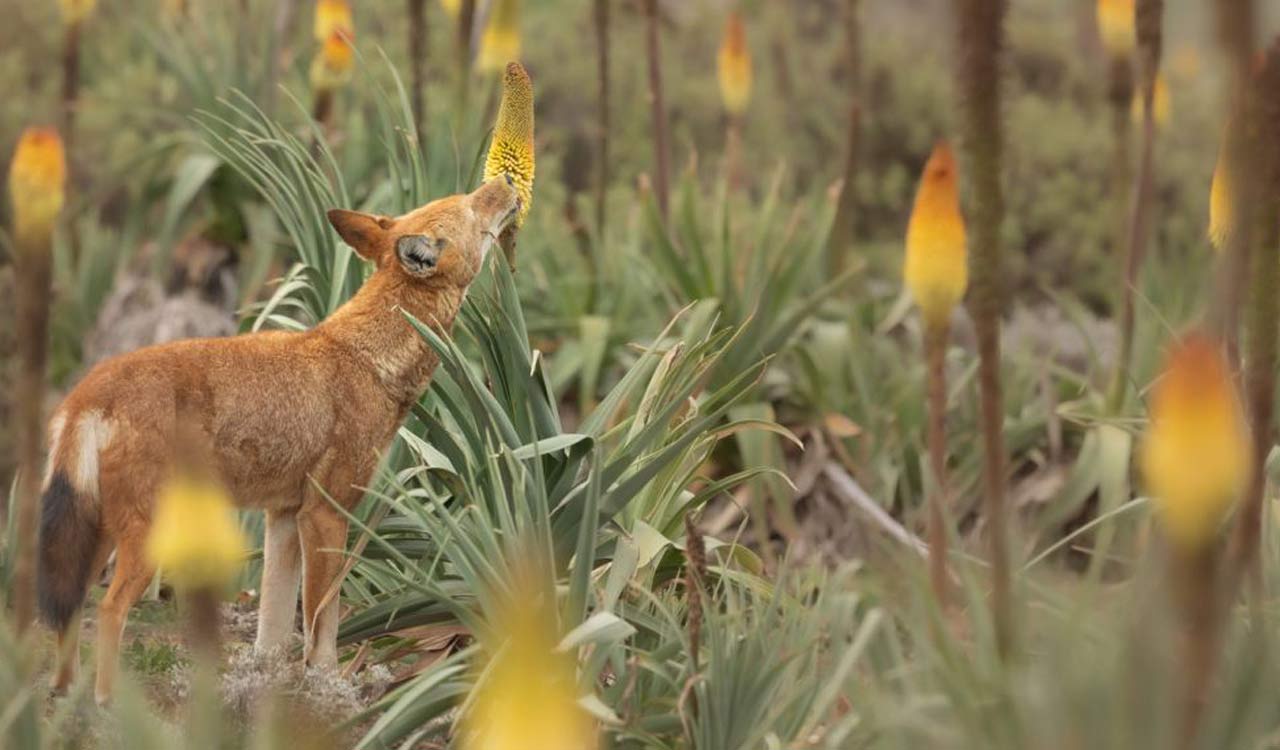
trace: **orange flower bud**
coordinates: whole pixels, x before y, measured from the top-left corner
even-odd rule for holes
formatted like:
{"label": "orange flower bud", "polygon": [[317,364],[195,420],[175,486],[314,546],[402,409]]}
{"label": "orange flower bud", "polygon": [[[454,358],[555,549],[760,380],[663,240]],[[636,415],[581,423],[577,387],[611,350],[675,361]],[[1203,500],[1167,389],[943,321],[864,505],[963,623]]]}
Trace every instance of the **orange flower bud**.
{"label": "orange flower bud", "polygon": [[959,201],[957,165],[951,147],[941,140],[935,147],[924,169],[907,230],[904,279],[928,326],[946,325],[953,309],[963,297],[967,287],[966,232]]}
{"label": "orange flower bud", "polygon": [[1224,147],[1220,153],[1213,173],[1210,190],[1208,235],[1214,250],[1222,252],[1231,233],[1234,220],[1234,203],[1227,164],[1228,156]]}
{"label": "orange flower bud", "polygon": [[718,57],[718,77],[723,105],[731,115],[741,115],[746,109],[750,101],[753,79],[751,56],[747,44],[745,26],[741,16],[736,12],[731,12],[726,21]]}
{"label": "orange flower bud", "polygon": [[520,0],[495,0],[482,36],[477,65],[482,72],[493,72],[504,70],[508,62],[520,61],[522,46],[520,28]]}
{"label": "orange flower bud", "polygon": [[87,19],[93,12],[97,4],[97,0],[59,0],[59,5],[62,18],[65,24],[69,25],[80,23]]}
{"label": "orange flower bud", "polygon": [[312,65],[310,72],[312,87],[318,90],[330,90],[340,87],[349,81],[354,61],[354,52],[349,32],[337,29],[326,39]]}
{"label": "orange flower bud", "polygon": [[347,0],[319,0],[316,6],[314,25],[314,39],[321,44],[326,44],[337,31],[353,36],[355,27],[351,8]]}
{"label": "orange flower bud", "polygon": [[1193,333],[1174,345],[1167,358],[1164,372],[1152,391],[1149,423],[1140,459],[1146,486],[1164,529],[1174,546],[1185,553],[1200,550],[1213,540],[1221,524],[1247,482],[1251,464],[1249,432],[1231,374],[1217,342],[1205,335]]}
{"label": "orange flower bud", "polygon": [[1096,9],[1099,33],[1105,48],[1111,56],[1120,58],[1130,56],[1136,44],[1135,25],[1135,0],[1098,0]]}
{"label": "orange flower bud", "polygon": [[66,165],[63,143],[56,129],[35,127],[25,129],[18,141],[10,167],[8,185],[13,208],[14,232],[20,249],[25,246],[46,244],[51,236],[54,224],[63,206],[65,197]]}

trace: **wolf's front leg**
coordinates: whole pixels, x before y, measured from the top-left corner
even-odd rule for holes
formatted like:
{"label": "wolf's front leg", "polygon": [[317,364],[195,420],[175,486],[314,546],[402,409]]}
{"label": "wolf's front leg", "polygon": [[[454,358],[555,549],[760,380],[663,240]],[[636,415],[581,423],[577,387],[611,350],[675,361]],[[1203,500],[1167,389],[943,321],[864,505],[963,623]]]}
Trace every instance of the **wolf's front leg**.
{"label": "wolf's front leg", "polygon": [[298,513],[298,526],[302,549],[304,577],[302,598],[305,636],[304,656],[307,665],[333,669],[337,664],[336,640],[338,627],[340,578],[343,571],[348,523],[346,517],[321,497],[317,502],[311,502]]}
{"label": "wolf's front leg", "polygon": [[301,568],[300,545],[296,511],[267,511],[264,538],[264,556],[258,626],[255,649],[260,655],[286,644],[294,629]]}

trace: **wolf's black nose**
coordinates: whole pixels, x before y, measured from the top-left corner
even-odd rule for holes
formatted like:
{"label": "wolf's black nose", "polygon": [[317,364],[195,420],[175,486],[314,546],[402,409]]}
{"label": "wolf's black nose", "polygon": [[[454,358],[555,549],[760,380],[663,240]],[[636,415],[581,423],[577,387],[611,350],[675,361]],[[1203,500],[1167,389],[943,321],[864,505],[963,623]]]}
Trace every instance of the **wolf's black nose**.
{"label": "wolf's black nose", "polygon": [[514,180],[513,176],[509,173],[503,173],[503,176],[508,186],[514,186]]}

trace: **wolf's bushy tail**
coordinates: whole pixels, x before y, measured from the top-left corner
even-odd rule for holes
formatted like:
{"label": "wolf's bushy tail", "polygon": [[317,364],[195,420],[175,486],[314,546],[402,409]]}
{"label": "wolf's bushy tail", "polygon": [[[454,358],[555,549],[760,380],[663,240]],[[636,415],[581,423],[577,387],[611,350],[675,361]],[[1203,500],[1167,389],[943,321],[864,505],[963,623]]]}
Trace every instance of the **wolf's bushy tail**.
{"label": "wolf's bushy tail", "polygon": [[62,468],[55,468],[42,497],[38,547],[37,577],[38,605],[42,621],[59,632],[66,628],[82,605],[86,594],[101,535],[101,525],[97,501],[78,492]]}

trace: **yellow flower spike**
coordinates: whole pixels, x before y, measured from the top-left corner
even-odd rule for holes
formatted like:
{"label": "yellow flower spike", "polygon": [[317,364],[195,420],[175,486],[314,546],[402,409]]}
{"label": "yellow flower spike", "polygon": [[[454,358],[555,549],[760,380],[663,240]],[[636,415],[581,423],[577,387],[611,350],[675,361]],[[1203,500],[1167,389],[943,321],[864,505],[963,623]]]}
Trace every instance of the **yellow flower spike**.
{"label": "yellow flower spike", "polygon": [[[1171,102],[1168,88],[1163,74],[1158,74],[1154,83],[1153,92],[1153,119],[1156,127],[1164,127],[1168,122],[1171,116]],[[1131,119],[1136,124],[1141,124],[1143,117],[1143,99],[1141,91],[1135,91],[1131,108]]]}
{"label": "yellow flower spike", "polygon": [[8,185],[13,208],[14,235],[20,250],[25,245],[46,243],[51,235],[56,220],[63,206],[65,197],[66,163],[63,142],[57,130],[50,127],[32,127],[25,130],[18,140],[10,167]]}
{"label": "yellow flower spike", "polygon": [[904,279],[927,325],[933,327],[946,325],[953,309],[964,296],[968,280],[965,224],[960,210],[958,184],[958,168],[950,145],[943,140],[936,144],[923,172],[907,231]]}
{"label": "yellow flower spike", "polygon": [[451,20],[456,21],[460,13],[461,7],[461,0],[439,0],[442,8]]}
{"label": "yellow flower spike", "polygon": [[93,12],[97,4],[97,0],[59,0],[59,6],[63,22],[68,25],[81,23],[87,19]]}
{"label": "yellow flower spike", "polygon": [[750,101],[753,79],[751,55],[747,45],[745,25],[740,14],[732,11],[727,18],[718,55],[718,78],[723,104],[727,112],[733,115],[740,115],[744,113]]}
{"label": "yellow flower spike", "polygon": [[342,32],[353,36],[355,29],[351,7],[347,0],[318,0],[316,7],[314,23],[314,38],[318,43],[326,44],[336,32]]}
{"label": "yellow flower spike", "polygon": [[554,617],[545,604],[540,605],[534,596],[508,606],[509,614],[499,619],[500,628],[485,649],[488,661],[481,673],[471,709],[463,720],[461,733],[463,750],[594,750],[596,743],[594,721],[579,704],[574,654],[558,651]]}
{"label": "yellow flower spike", "polygon": [[310,75],[313,88],[319,90],[333,90],[346,84],[350,79],[354,61],[354,50],[352,46],[352,38],[348,32],[336,29],[322,45],[318,55],[313,59]]}
{"label": "yellow flower spike", "polygon": [[1135,0],[1097,0],[1096,10],[1099,33],[1104,46],[1110,55],[1117,58],[1127,57],[1132,53],[1136,43],[1135,28]]}
{"label": "yellow flower spike", "polygon": [[162,487],[156,501],[155,511],[148,537],[146,551],[149,558],[178,588],[186,591],[223,588],[232,580],[246,555],[246,541],[236,521],[231,500],[220,486],[185,474],[178,474]]}
{"label": "yellow flower spike", "polygon": [[1234,203],[1226,164],[1227,156],[1224,148],[1220,153],[1213,173],[1210,190],[1208,235],[1213,248],[1220,253],[1224,250],[1234,221]]}
{"label": "yellow flower spike", "polygon": [[503,174],[511,176],[521,200],[521,207],[516,222],[517,227],[523,224],[531,206],[535,171],[534,121],[534,103],[532,82],[526,70],[518,62],[511,62],[507,65],[503,80],[503,91],[491,142],[485,163],[484,180],[487,181]]}
{"label": "yellow flower spike", "polygon": [[1146,486],[1160,521],[1174,547],[1184,554],[1202,550],[1210,543],[1247,482],[1251,464],[1249,432],[1231,374],[1217,342],[1204,334],[1192,333],[1176,343],[1167,357],[1163,374],[1152,391],[1149,423],[1140,457]]}
{"label": "yellow flower spike", "polygon": [[520,60],[522,43],[520,29],[520,0],[495,0],[481,38],[477,67],[483,72],[492,72],[501,70],[510,62]]}

